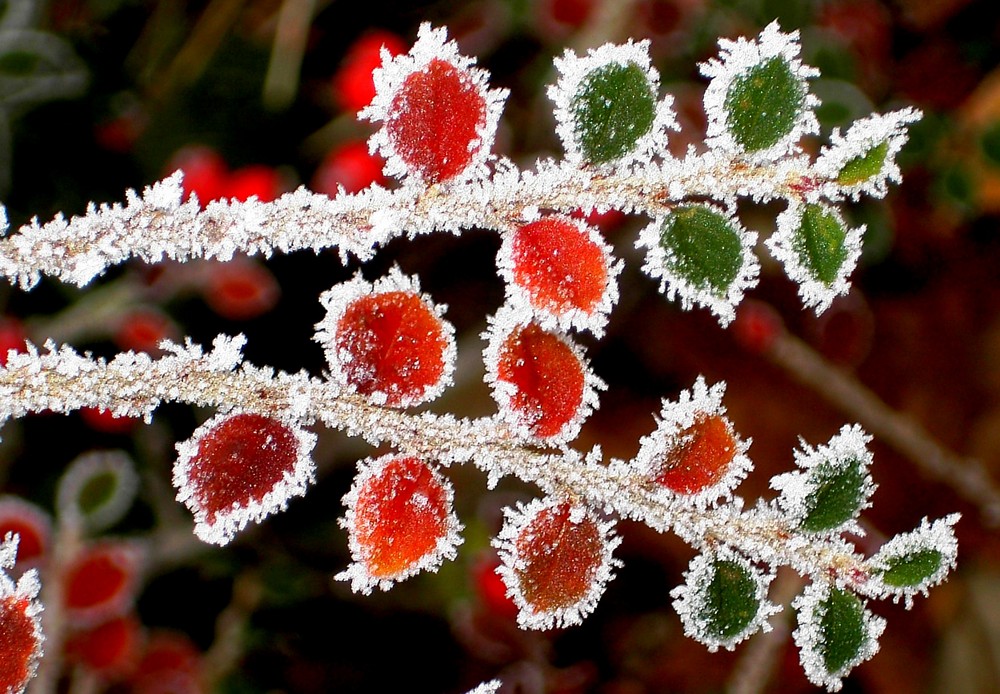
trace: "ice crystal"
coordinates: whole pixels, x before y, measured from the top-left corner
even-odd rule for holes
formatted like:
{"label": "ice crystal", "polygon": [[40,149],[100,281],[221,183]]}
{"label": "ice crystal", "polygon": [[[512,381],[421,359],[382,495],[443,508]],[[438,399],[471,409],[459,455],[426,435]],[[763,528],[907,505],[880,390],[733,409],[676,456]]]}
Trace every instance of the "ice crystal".
{"label": "ice crystal", "polygon": [[773,160],[793,151],[801,136],[818,132],[820,126],[812,110],[819,105],[819,99],[809,93],[806,80],[819,75],[818,70],[801,64],[798,31],[782,34],[776,22],[771,22],[756,39],[720,40],[720,56],[700,65],[702,74],[711,80],[704,97],[705,109],[709,120],[707,133],[710,146],[760,162]]}
{"label": "ice crystal", "polygon": [[681,619],[685,634],[706,645],[712,653],[721,647],[728,650],[760,630],[769,631],[768,617],[782,609],[767,600],[768,588],[774,577],[773,573],[763,573],[742,556],[723,546],[693,558],[685,574],[685,584],[672,590],[673,605]]}
{"label": "ice crystal", "polygon": [[658,99],[659,75],[651,65],[648,52],[649,41],[630,42],[622,45],[607,44],[595,49],[590,49],[585,57],[579,57],[569,48],[562,57],[555,60],[555,66],[560,74],[557,84],[549,87],[548,94],[555,104],[557,131],[565,149],[567,161],[577,165],[587,162],[609,166],[621,166],[639,162],[648,162],[653,156],[666,154],[667,130],[678,128],[671,106],[673,97]]}
{"label": "ice crystal", "polygon": [[314,478],[314,465],[310,455],[316,439],[315,435],[292,423],[256,414],[230,412],[217,415],[198,427],[189,439],[176,445],[178,457],[174,467],[173,482],[178,491],[177,500],[187,505],[194,515],[196,535],[206,542],[225,545],[250,522],[259,522],[272,513],[286,508],[290,498],[303,495]]}
{"label": "ice crystal", "polygon": [[453,510],[453,490],[450,483],[427,463],[413,457],[390,454],[374,460],[363,461],[351,490],[343,499],[348,511],[340,524],[348,530],[349,544],[353,562],[350,567],[336,576],[338,580],[350,581],[353,590],[367,594],[376,587],[386,591],[395,583],[424,570],[436,571],[443,561],[456,557],[456,548],[462,541],[460,534],[462,527]]}

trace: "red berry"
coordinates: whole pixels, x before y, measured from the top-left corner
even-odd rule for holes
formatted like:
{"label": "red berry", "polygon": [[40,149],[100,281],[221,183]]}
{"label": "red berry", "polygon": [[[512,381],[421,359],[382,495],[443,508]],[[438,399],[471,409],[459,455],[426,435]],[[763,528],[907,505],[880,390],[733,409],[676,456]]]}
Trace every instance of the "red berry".
{"label": "red berry", "polygon": [[385,179],[383,172],[384,160],[377,155],[370,154],[366,144],[359,142],[348,142],[328,153],[314,175],[312,186],[315,191],[333,197],[339,194],[339,186],[343,187],[347,193],[355,193],[373,184],[383,185]]}
{"label": "red berry", "polygon": [[561,24],[564,24],[576,28],[581,27],[589,18],[593,9],[593,0],[547,0],[548,9],[552,19]]}
{"label": "red berry", "polygon": [[608,289],[609,282],[608,259],[604,249],[593,239],[590,228],[567,217],[551,216],[522,226],[513,234],[510,249],[513,282],[525,291],[533,308],[559,316],[575,311],[590,315],[597,310]]}
{"label": "red berry", "polygon": [[269,270],[258,262],[245,258],[236,258],[226,263],[212,263],[209,268],[207,285],[203,288],[205,301],[218,315],[230,320],[247,320],[263,314],[274,308],[280,296],[280,288],[277,281]]}
{"label": "red berry", "polygon": [[48,514],[33,504],[18,497],[5,495],[0,498],[0,542],[9,533],[16,533],[19,537],[17,562],[30,562],[42,556],[49,549],[51,534],[51,524]]}
{"label": "red berry", "polygon": [[203,208],[210,202],[223,196],[227,184],[228,172],[227,164],[215,150],[205,146],[189,146],[181,149],[172,157],[169,166],[171,172],[179,169],[184,172],[183,186],[185,199],[189,198],[193,193],[196,197]]}
{"label": "red berry", "polygon": [[151,636],[148,642],[144,653],[130,680],[134,694],[202,694],[205,690],[201,685],[201,655],[189,638],[181,634],[161,632]]}
{"label": "red berry", "polygon": [[226,181],[224,186],[223,197],[230,198],[240,201],[245,201],[252,197],[256,197],[260,202],[270,202],[274,200],[281,194],[283,187],[282,179],[277,171],[271,167],[263,165],[250,165],[232,172]]}
{"label": "red berry", "polygon": [[732,327],[737,341],[745,348],[756,353],[764,353],[770,350],[784,329],[781,318],[775,309],[765,303],[751,299],[745,299],[739,308]]}
{"label": "red berry", "polygon": [[392,33],[381,31],[373,31],[358,39],[348,52],[339,70],[333,78],[333,90],[334,98],[344,110],[356,112],[370,104],[376,93],[371,72],[382,65],[381,50],[383,45],[393,57],[405,51],[405,45],[401,39]]}
{"label": "red berry", "polygon": [[496,376],[498,380],[514,387],[505,405],[514,413],[516,421],[534,437],[545,438],[558,436],[578,415],[583,407],[586,382],[585,367],[580,358],[564,339],[532,323],[515,329],[504,341],[498,355]]}
{"label": "red berry", "polygon": [[122,614],[132,604],[138,569],[135,551],[125,546],[108,542],[93,545],[83,550],[70,563],[63,576],[64,602],[67,615],[75,622],[82,624],[94,624]]}
{"label": "red berry", "polygon": [[85,423],[91,428],[97,431],[110,434],[125,434],[130,433],[139,421],[139,418],[127,416],[119,416],[106,409],[93,407],[80,408],[80,414]]}
{"label": "red berry", "polygon": [[391,291],[362,296],[352,301],[345,309],[337,324],[335,346],[341,355],[340,364],[348,383],[359,393],[384,397],[384,404],[391,407],[409,406],[423,400],[426,393],[440,383],[446,372],[450,340],[443,323],[431,306],[416,293],[401,291]]}
{"label": "red berry", "polygon": [[423,69],[409,74],[392,100],[385,126],[396,153],[411,171],[418,174],[428,183],[438,183],[453,178],[465,170],[482,145],[479,131],[485,127],[487,107],[483,94],[468,73],[443,60],[433,58]]}
{"label": "red berry", "polygon": [[88,668],[106,675],[119,675],[135,664],[141,635],[139,622],[132,616],[124,616],[112,619],[94,628],[78,632],[68,639],[65,646],[65,651],[69,660],[82,664]]}
{"label": "red berry", "polygon": [[25,597],[15,594],[13,595],[0,595],[0,692],[22,692],[33,675],[34,667],[39,648],[39,636],[37,632],[35,619],[30,615],[31,601]]}
{"label": "red berry", "polygon": [[693,425],[683,430],[675,437],[674,444],[668,451],[655,478],[657,483],[680,494],[695,494],[719,482],[725,474],[737,451],[737,443],[727,420],[719,415],[700,415]]}
{"label": "red berry", "polygon": [[376,461],[360,476],[348,523],[353,554],[371,580],[394,580],[407,576],[426,562],[441,555],[441,548],[456,530],[457,521],[453,519],[451,491],[446,480],[426,463],[414,457],[386,456]]}
{"label": "red berry", "polygon": [[472,567],[472,577],[476,592],[483,603],[491,612],[504,619],[512,619],[516,617],[518,610],[516,603],[507,595],[506,586],[497,570],[500,565],[500,560],[496,557],[484,557]]}

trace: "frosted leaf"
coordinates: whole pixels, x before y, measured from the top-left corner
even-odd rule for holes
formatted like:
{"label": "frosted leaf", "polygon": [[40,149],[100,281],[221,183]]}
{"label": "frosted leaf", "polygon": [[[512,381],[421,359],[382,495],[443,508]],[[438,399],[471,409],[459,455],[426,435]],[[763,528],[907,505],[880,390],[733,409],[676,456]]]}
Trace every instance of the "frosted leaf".
{"label": "frosted leaf", "polygon": [[837,296],[846,294],[850,288],[848,277],[856,266],[861,254],[865,227],[848,228],[837,208],[818,203],[800,203],[793,201],[777,218],[777,231],[766,242],[773,256],[783,263],[787,276],[798,284],[798,293],[806,307],[814,307],[818,315],[826,310]]}
{"label": "frosted leaf", "polygon": [[902,599],[908,610],[912,605],[913,596],[919,593],[926,596],[929,588],[941,583],[956,566],[958,546],[953,527],[961,517],[956,513],[930,523],[924,518],[918,528],[911,532],[898,535],[884,544],[875,556],[867,561],[871,578],[865,589],[881,597],[891,596],[895,603]]}
{"label": "frosted leaf", "polygon": [[768,588],[775,573],[763,573],[745,558],[723,545],[693,558],[685,575],[685,584],[672,590],[673,605],[681,619],[686,635],[706,645],[712,653],[721,647],[731,651],[739,643],[760,630],[770,631],[768,618],[782,609],[767,600]]}
{"label": "frosted leaf", "polygon": [[7,574],[7,570],[13,568],[18,549],[19,536],[8,532],[0,542],[0,691],[9,694],[19,694],[25,690],[29,682],[34,676],[41,656],[44,639],[40,617],[43,607],[38,598],[40,587],[37,571],[33,569],[26,571],[16,582]]}
{"label": "frosted leaf", "polygon": [[522,628],[539,629],[559,628],[581,623],[583,618],[592,612],[619,562],[611,556],[621,540],[613,532],[614,521],[602,521],[592,510],[550,498],[532,500],[527,506],[519,502],[516,509],[504,508],[505,522],[500,533],[493,542],[502,562],[497,570],[507,587],[507,593],[518,607],[518,623]]}
{"label": "frosted leaf", "polygon": [[194,515],[196,536],[206,542],[224,546],[250,522],[259,522],[271,514],[285,509],[291,497],[304,495],[309,484],[314,481],[314,466],[310,454],[317,437],[296,424],[257,414],[232,412],[217,415],[199,426],[188,440],[176,444],[178,455],[173,471],[173,482],[178,491],[177,500],[185,504]]}
{"label": "frosted leaf", "polygon": [[708,119],[708,145],[714,149],[745,156],[754,161],[764,162],[777,159],[793,150],[803,135],[817,133],[820,127],[812,110],[821,102],[809,92],[806,80],[820,74],[816,69],[803,65],[800,60],[799,32],[782,33],[776,22],[771,22],[756,39],[719,40],[720,56],[700,65],[701,73],[711,80],[703,98]]}
{"label": "frosted leaf", "polygon": [[730,499],[733,490],[754,466],[746,454],[751,441],[741,439],[733,430],[721,402],[725,391],[725,382],[718,383],[709,388],[700,375],[689,391],[682,391],[675,402],[664,400],[656,430],[640,440],[640,449],[633,463],[634,470],[645,479],[650,489],[668,499],[681,499],[700,508],[712,505],[721,498]]}
{"label": "frosted leaf", "polygon": [[744,292],[758,283],[759,263],[753,251],[757,235],[744,229],[734,215],[712,205],[691,204],[677,207],[671,213],[657,218],[642,230],[636,245],[646,249],[646,259],[642,269],[652,278],[660,281],[659,289],[671,300],[678,298],[686,311],[697,304],[707,307],[717,316],[724,327],[735,318],[735,307],[742,299]]}
{"label": "frosted leaf", "polygon": [[450,384],[455,363],[456,351],[453,326],[443,318],[447,306],[434,304],[428,296],[421,294],[418,278],[405,276],[394,266],[387,275],[371,285],[359,275],[323,293],[319,299],[328,313],[317,325],[314,340],[323,346],[330,369],[330,380],[350,391],[366,396],[373,404],[394,407],[408,407],[435,399]]}
{"label": "frosted leaf", "polygon": [[849,591],[819,581],[811,584],[791,603],[798,616],[798,625],[792,635],[800,651],[800,662],[810,682],[831,692],[840,691],[843,679],[854,667],[875,655],[879,648],[878,639],[885,627],[885,620],[871,613],[862,601]]}
{"label": "frosted leaf", "polygon": [[489,330],[481,336],[489,341],[483,355],[487,370],[486,380],[499,407],[499,416],[521,435],[540,443],[561,443],[575,438],[582,423],[598,405],[597,391],[605,388],[604,383],[594,374],[581,349],[570,337],[559,331],[547,331],[516,309],[506,306],[489,320]]}
{"label": "frosted leaf", "polygon": [[[38,506],[15,495],[0,495],[0,539],[10,534],[18,537],[17,552],[17,559],[21,564],[36,562],[45,556],[51,546],[52,532],[52,524],[48,513]],[[9,568],[13,565],[14,557],[10,557],[10,566],[0,559],[0,568]]]}
{"label": "frosted leaf", "polygon": [[488,72],[472,67],[475,61],[460,54],[456,43],[448,40],[445,28],[432,29],[427,22],[419,27],[417,41],[407,54],[392,56],[385,50],[382,66],[372,71],[376,94],[371,103],[358,114],[360,118],[384,124],[369,140],[369,149],[386,158],[385,173],[389,176],[413,176],[428,184],[483,178],[488,173],[486,168],[501,111],[508,92],[488,88]]}
{"label": "frosted leaf", "polygon": [[363,461],[350,491],[343,499],[348,511],[340,524],[348,530],[349,545],[353,563],[334,578],[350,582],[354,591],[369,594],[375,586],[386,591],[395,583],[425,570],[436,571],[445,559],[454,559],[462,528],[453,509],[453,490],[449,481],[427,463],[411,456],[391,454],[376,459]]}
{"label": "frosted leaf", "polygon": [[60,523],[72,525],[93,532],[98,532],[112,526],[130,509],[138,488],[139,480],[132,459],[122,451],[92,452],[81,455],[72,462],[59,480],[56,495],[56,508]]}
{"label": "frosted leaf", "polygon": [[869,472],[873,457],[867,446],[871,439],[858,425],[845,425],[827,444],[813,448],[802,442],[802,450],[795,451],[795,462],[801,470],[772,477],[770,486],[781,493],[775,503],[798,529],[810,533],[838,534],[846,531],[861,535],[864,531],[855,521],[863,510],[871,506],[870,498],[876,488]]}
{"label": "frosted leaf", "polygon": [[823,148],[815,163],[815,172],[828,181],[820,189],[821,194],[832,199],[847,197],[856,200],[864,193],[880,198],[885,196],[889,182],[897,183],[901,182],[901,172],[894,159],[908,139],[907,126],[919,120],[923,115],[918,109],[905,108],[885,114],[875,114],[857,121],[851,125],[846,134],[841,134],[839,127],[833,130],[829,146]]}
{"label": "frosted leaf", "polygon": [[548,94],[555,104],[556,130],[563,144],[568,162],[577,165],[587,162],[600,165],[619,166],[649,162],[654,155],[666,155],[667,129],[679,129],[672,108],[672,97],[668,96],[658,102],[659,75],[651,65],[648,51],[649,41],[634,43],[630,40],[624,45],[607,44],[595,49],[590,49],[585,57],[579,57],[570,49],[553,62],[560,75],[556,84],[549,87]]}
{"label": "frosted leaf", "polygon": [[533,312],[538,322],[548,329],[588,329],[599,338],[602,334],[608,315],[618,298],[617,277],[623,267],[620,261],[613,261],[610,248],[603,240],[598,230],[582,221],[561,215],[549,215],[502,233],[502,244],[496,261],[505,283],[508,302]]}

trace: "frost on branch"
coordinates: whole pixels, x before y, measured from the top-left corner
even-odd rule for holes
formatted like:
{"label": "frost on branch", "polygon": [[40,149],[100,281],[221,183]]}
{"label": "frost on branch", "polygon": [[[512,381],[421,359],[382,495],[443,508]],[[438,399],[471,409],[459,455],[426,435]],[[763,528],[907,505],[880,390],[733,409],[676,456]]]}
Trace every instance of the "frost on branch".
{"label": "frost on branch", "polygon": [[200,426],[188,440],[177,444],[178,458],[174,466],[173,481],[178,491],[177,500],[185,503],[195,516],[195,535],[207,542],[224,546],[250,522],[258,522],[274,512],[285,509],[291,497],[304,495],[307,487],[314,479],[314,465],[310,456],[316,437],[295,424],[258,414],[244,413],[219,414]]}
{"label": "frost on branch", "polygon": [[925,517],[916,530],[896,536],[882,546],[877,554],[868,560],[868,564],[874,585],[872,592],[892,597],[895,602],[902,599],[909,610],[914,595],[920,593],[926,596],[928,589],[942,582],[956,565],[958,546],[952,526],[960,519],[960,514],[953,514],[929,524]]}
{"label": "frost on branch", "polygon": [[555,104],[557,132],[566,151],[566,159],[573,164],[591,163],[608,166],[619,166],[650,161],[652,156],[666,153],[667,130],[678,128],[671,108],[672,96],[659,101],[659,75],[651,65],[648,52],[649,41],[634,42],[630,41],[623,45],[606,44],[596,49],[590,49],[585,57],[579,57],[569,48],[561,58],[556,58],[555,65],[560,74],[557,84],[549,88],[548,94]]}
{"label": "frost on branch", "polygon": [[699,507],[713,504],[720,498],[729,498],[733,490],[752,468],[752,463],[746,454],[751,442],[742,440],[734,431],[721,403],[726,384],[721,382],[709,388],[700,376],[690,390],[682,392],[676,402],[664,401],[657,429],[640,441],[640,449],[633,464],[635,470],[655,490],[667,499],[680,498]]}
{"label": "frost on branch", "polygon": [[732,650],[735,645],[762,629],[769,630],[768,617],[782,609],[767,600],[768,588],[774,577],[774,573],[764,574],[747,560],[724,546],[693,558],[685,575],[685,584],[672,590],[673,604],[680,617],[687,635],[704,644],[713,652],[720,647]]}
{"label": "frost on branch", "polygon": [[424,570],[436,570],[444,560],[455,558],[462,527],[453,511],[453,491],[450,483],[427,463],[414,457],[392,454],[373,460],[363,462],[351,490],[345,497],[346,515],[341,524],[348,530],[349,544],[353,562],[349,568],[335,577],[339,580],[350,581],[353,590],[368,594],[375,586],[386,591],[395,583]]}
{"label": "frost on branch", "polygon": [[534,313],[543,327],[567,330],[571,328],[588,329],[600,338],[609,313],[618,299],[617,276],[622,267],[621,262],[612,262],[611,249],[602,239],[597,229],[580,220],[560,215],[550,215],[503,233],[503,241],[498,257],[498,266],[507,286],[508,299],[513,305]]}
{"label": "frost on branch", "polygon": [[771,481],[771,487],[781,492],[776,504],[798,529],[805,532],[838,534],[847,531],[862,535],[863,530],[855,521],[863,510],[871,505],[870,498],[876,487],[869,472],[873,457],[866,447],[871,438],[858,426],[846,426],[825,445],[814,449],[803,443],[801,451],[795,451],[795,458],[800,471],[775,476]]}
{"label": "frost on branch", "polygon": [[41,655],[44,638],[42,633],[40,615],[43,609],[38,597],[40,586],[36,569],[27,571],[16,581],[6,572],[13,568],[18,550],[18,536],[9,532],[0,542],[0,693],[17,694],[24,691],[28,683],[34,675]]}
{"label": "frost on branch", "polygon": [[649,276],[660,281],[660,290],[670,299],[679,298],[685,310],[696,304],[705,306],[718,316],[723,326],[727,325],[735,318],[735,308],[742,299],[744,292],[758,283],[759,263],[753,251],[757,235],[744,229],[734,215],[713,205],[693,204],[679,206],[663,217],[659,217],[641,231],[637,246],[646,248],[646,260],[643,269]]}
{"label": "frost on branch", "polygon": [[358,114],[361,118],[385,124],[369,141],[371,150],[379,152],[386,160],[385,174],[392,176],[408,176],[430,184],[484,177],[506,91],[488,89],[488,73],[472,67],[474,60],[460,55],[455,41],[448,41],[445,28],[433,29],[426,23],[420,26],[417,41],[408,54],[391,57],[385,51],[383,66],[373,72],[376,94],[370,105]]}
{"label": "frost on branch", "polygon": [[420,293],[418,280],[402,274],[396,267],[372,285],[358,276],[327,291],[319,298],[328,313],[318,325],[315,339],[324,347],[332,381],[366,397],[373,403],[393,407],[408,407],[434,399],[450,384],[455,361],[454,327],[442,318],[446,306],[433,304],[428,297]]}
{"label": "frost on branch", "polygon": [[593,610],[619,562],[611,557],[621,539],[612,533],[614,522],[601,520],[591,509],[548,498],[534,500],[515,509],[505,508],[505,523],[495,542],[502,563],[497,570],[506,584],[508,594],[519,608],[518,622],[523,628],[547,629],[578,624]]}
{"label": "frost on branch", "polygon": [[808,91],[807,79],[819,75],[818,71],[801,63],[798,31],[786,34],[780,31],[776,21],[764,29],[756,40],[738,39],[734,41],[720,40],[720,56],[701,65],[702,74],[711,80],[704,97],[705,109],[709,119],[708,133],[710,146],[726,152],[742,154],[755,161],[774,160],[792,151],[802,136],[818,132],[819,125],[812,109],[819,105],[819,100]]}
{"label": "frost on branch", "polygon": [[811,583],[791,604],[798,614],[798,625],[792,636],[800,650],[800,660],[807,677],[812,683],[833,692],[841,690],[842,680],[854,667],[875,655],[879,648],[878,639],[885,627],[885,620],[871,613],[857,596],[849,591],[822,581]]}
{"label": "frost on branch", "polygon": [[499,408],[500,417],[521,434],[538,442],[557,443],[574,439],[582,423],[597,406],[597,391],[605,386],[595,375],[583,355],[582,349],[563,333],[545,330],[538,323],[519,320],[520,312],[504,307],[490,322],[490,329],[484,336],[489,342],[484,354],[487,370],[487,379]]}

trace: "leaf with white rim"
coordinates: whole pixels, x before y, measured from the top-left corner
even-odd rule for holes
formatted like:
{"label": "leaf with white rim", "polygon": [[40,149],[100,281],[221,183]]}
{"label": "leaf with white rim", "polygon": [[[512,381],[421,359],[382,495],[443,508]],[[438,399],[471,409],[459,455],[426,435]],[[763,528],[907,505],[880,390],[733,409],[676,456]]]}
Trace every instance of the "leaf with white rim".
{"label": "leaf with white rim", "polygon": [[961,517],[956,513],[929,523],[926,518],[922,519],[920,526],[913,531],[895,536],[881,547],[878,552],[866,562],[875,587],[873,591],[883,596],[891,596],[895,603],[902,599],[907,609],[911,608],[914,595],[919,593],[926,596],[929,588],[942,583],[956,566],[958,546],[953,527]]}

